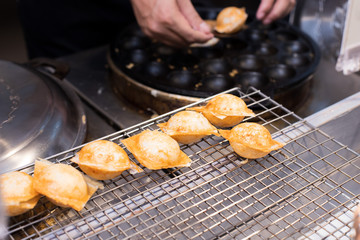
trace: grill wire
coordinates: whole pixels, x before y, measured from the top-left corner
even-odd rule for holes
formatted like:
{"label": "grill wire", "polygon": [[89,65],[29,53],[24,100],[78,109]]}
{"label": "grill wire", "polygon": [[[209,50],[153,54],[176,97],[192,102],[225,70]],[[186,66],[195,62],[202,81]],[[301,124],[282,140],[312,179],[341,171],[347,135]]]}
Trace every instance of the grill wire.
{"label": "grill wire", "polygon": [[[143,173],[131,175],[127,172],[112,180],[104,181],[104,190],[98,190],[81,211],[56,207],[43,196],[35,209],[25,214],[9,219],[9,239],[30,239],[35,238],[56,239],[235,239],[249,238],[254,239],[352,239],[354,233],[352,229],[353,212],[359,198],[360,163],[359,154],[345,146],[252,87],[246,94],[235,88],[225,92],[240,96],[245,100],[250,108],[256,111],[256,117],[243,119],[246,121],[255,121],[263,125],[271,132],[274,139],[286,143],[285,147],[259,159],[249,161],[236,155],[227,141],[220,137],[209,136],[193,144],[179,146],[192,160],[192,166],[184,168],[152,171],[145,168]],[[116,142],[125,149],[120,140],[136,134],[146,129],[157,130],[156,124],[167,121],[171,115],[186,108],[182,108],[177,110],[107,136],[103,138]],[[73,165],[69,160],[82,146],[48,157],[51,162],[61,162]],[[33,165],[18,169],[33,174]],[[214,96],[191,105],[202,105]],[[132,154],[128,152],[130,158],[135,161]]]}

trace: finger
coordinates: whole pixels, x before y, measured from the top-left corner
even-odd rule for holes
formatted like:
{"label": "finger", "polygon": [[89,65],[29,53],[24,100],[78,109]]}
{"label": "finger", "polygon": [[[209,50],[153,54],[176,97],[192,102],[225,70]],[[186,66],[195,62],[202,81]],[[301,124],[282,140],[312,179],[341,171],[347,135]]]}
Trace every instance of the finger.
{"label": "finger", "polygon": [[189,45],[193,39],[191,37],[191,32],[195,32],[197,31],[193,30],[187,21],[183,16],[181,13],[173,12],[173,17],[174,17],[172,21],[168,20],[169,22],[164,23],[159,25],[159,29],[153,29],[152,33],[153,37],[154,38],[168,45],[173,46],[180,47]]}
{"label": "finger", "polygon": [[177,18],[176,25],[173,29],[177,34],[183,37],[188,44],[195,43],[202,43],[207,41],[214,37],[212,33],[204,33],[200,31],[194,30],[188,23],[184,16],[178,16]]}
{"label": "finger", "polygon": [[159,25],[158,27],[150,29],[145,29],[144,33],[151,38],[159,41],[163,43],[171,46],[180,47],[187,46],[188,42],[185,37],[184,37],[172,28],[172,26],[164,25]]}
{"label": "finger", "polygon": [[[144,3],[140,4],[139,11],[139,16],[138,21],[144,33],[151,38],[155,39],[168,45],[175,46],[183,46],[187,44],[187,41],[180,35],[175,32],[172,28],[175,27],[177,18],[178,15],[182,16],[182,15],[175,0],[157,0],[152,3],[150,12],[146,9],[142,9],[142,6],[146,5],[147,1]],[[134,3],[138,1],[133,0]],[[143,14],[147,11],[147,14]],[[187,25],[190,23],[186,23]]]}
{"label": "finger", "polygon": [[[156,39],[166,44],[173,46],[181,46],[188,45],[194,42],[206,42],[214,36],[211,34],[206,34],[200,31],[197,31],[192,28],[187,20],[181,11],[176,1],[177,0],[157,0],[152,6],[150,13],[142,17],[140,14],[144,12],[138,11],[140,16],[138,21],[143,30],[145,34],[152,38]],[[140,4],[140,9],[142,6]]]}
{"label": "finger", "polygon": [[170,46],[177,47],[177,48],[186,46],[189,44],[187,40],[170,30],[163,30],[162,32],[157,34],[153,33],[153,34],[152,38],[158,40],[158,41]]}
{"label": "finger", "polygon": [[257,11],[256,16],[258,20],[262,20],[266,17],[273,7],[275,0],[261,0],[261,2],[259,6]]}
{"label": "finger", "polygon": [[280,17],[283,17],[289,14],[290,14],[290,13],[294,8],[296,4],[296,0],[289,0],[287,10],[282,13],[284,14]]}
{"label": "finger", "polygon": [[186,18],[180,10],[180,8],[179,7],[179,11],[173,11],[172,14],[172,21],[167,22],[164,26],[175,35],[183,39],[186,43],[188,45],[192,43],[196,42],[200,43],[205,42],[213,38],[213,34],[211,33],[204,33],[200,31],[196,30],[193,29]]}
{"label": "finger", "polygon": [[270,12],[265,17],[263,20],[264,25],[265,24],[268,24],[277,19],[286,16],[289,12],[289,2],[290,4],[289,0],[277,0],[274,5]]}
{"label": "finger", "polygon": [[288,12],[289,13],[295,8],[296,4],[296,0],[290,0],[290,2]]}
{"label": "finger", "polygon": [[199,15],[197,11],[195,9],[193,5],[190,0],[177,0],[177,4],[178,4],[180,10],[184,16],[185,18],[189,23],[191,27],[195,30],[200,31],[204,33],[211,33],[211,29],[210,28]]}

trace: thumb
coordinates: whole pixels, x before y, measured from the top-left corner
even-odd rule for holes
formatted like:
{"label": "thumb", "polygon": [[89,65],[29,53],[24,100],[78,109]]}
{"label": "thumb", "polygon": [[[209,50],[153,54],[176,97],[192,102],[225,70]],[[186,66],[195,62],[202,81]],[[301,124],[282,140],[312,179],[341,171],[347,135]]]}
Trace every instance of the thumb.
{"label": "thumb", "polygon": [[256,16],[258,20],[263,20],[266,16],[271,10],[273,6],[275,1],[273,0],[261,0],[261,2],[259,6],[257,11]]}
{"label": "thumb", "polygon": [[204,33],[206,34],[210,34],[211,33],[211,29],[199,15],[192,4],[190,0],[177,0],[177,3],[181,12],[184,16],[185,18],[193,29]]}

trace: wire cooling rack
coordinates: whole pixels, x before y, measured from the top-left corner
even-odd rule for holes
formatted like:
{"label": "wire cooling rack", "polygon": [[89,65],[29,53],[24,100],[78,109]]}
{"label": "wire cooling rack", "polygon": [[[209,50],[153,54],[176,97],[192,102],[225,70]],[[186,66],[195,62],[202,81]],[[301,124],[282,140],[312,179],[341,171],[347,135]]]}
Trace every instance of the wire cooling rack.
{"label": "wire cooling rack", "polygon": [[[236,155],[227,141],[220,137],[209,136],[196,143],[188,145],[180,145],[182,150],[192,159],[192,166],[183,168],[152,171],[147,169],[142,173],[134,175],[125,172],[119,177],[109,181],[104,181],[105,188],[97,192],[80,212],[55,206],[43,196],[35,209],[25,214],[9,219],[9,239],[30,239],[34,238],[53,239],[232,239],[322,239],[351,239],[353,235],[352,226],[353,213],[360,195],[360,160],[358,154],[322,132],[257,90],[252,88],[245,94],[236,88],[226,92],[242,97],[256,113],[256,117],[243,119],[246,121],[255,121],[265,126],[271,132],[274,139],[286,143],[285,147],[259,159],[249,161]],[[170,116],[186,108],[182,108],[102,138],[116,142],[122,146],[120,140],[136,134],[146,129],[158,129],[156,124],[167,121]],[[82,146],[47,158],[51,161],[72,164],[69,160]],[[32,165],[20,170],[30,173],[34,171]],[[209,98],[190,106],[204,104]],[[134,160],[132,154],[128,152],[130,158]]]}

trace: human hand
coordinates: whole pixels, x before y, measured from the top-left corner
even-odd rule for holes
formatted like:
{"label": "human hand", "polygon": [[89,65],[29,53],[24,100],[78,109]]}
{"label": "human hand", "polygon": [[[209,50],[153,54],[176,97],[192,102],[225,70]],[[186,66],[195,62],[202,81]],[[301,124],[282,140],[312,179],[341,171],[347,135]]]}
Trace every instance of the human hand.
{"label": "human hand", "polygon": [[261,0],[261,2],[258,8],[256,15],[257,19],[262,21],[264,24],[268,24],[277,19],[285,16],[291,12],[291,11],[294,7],[296,3],[296,0]]}
{"label": "human hand", "polygon": [[138,23],[146,35],[157,40],[169,45],[179,47],[188,45],[192,43],[202,43],[214,38],[210,28],[197,13],[190,0],[131,0],[134,12]]}

